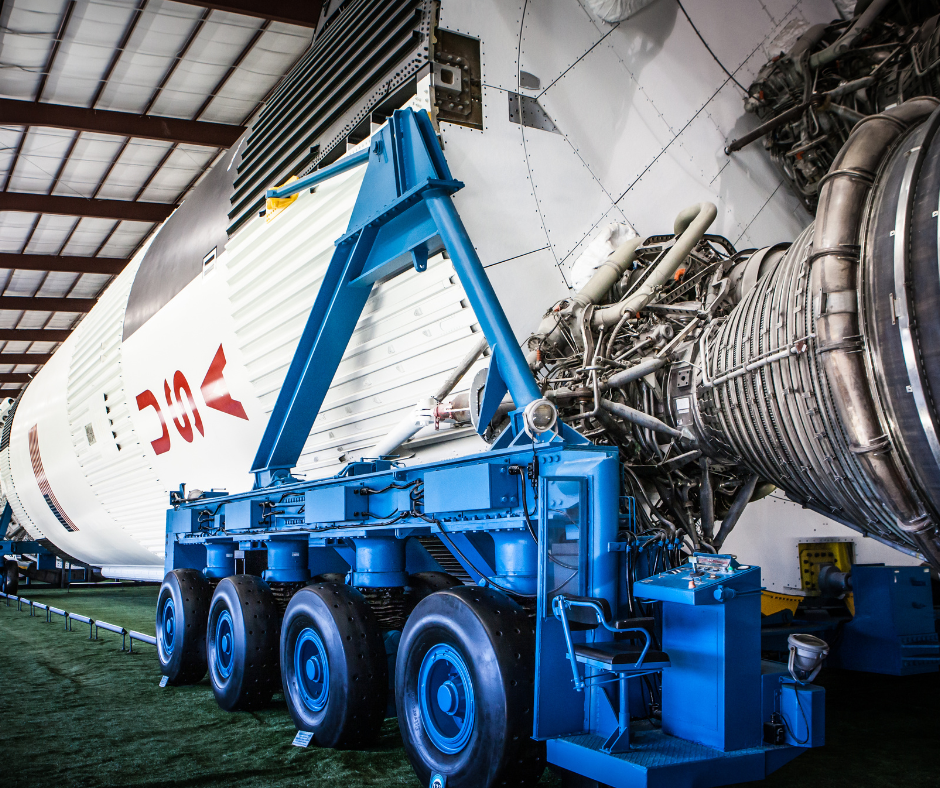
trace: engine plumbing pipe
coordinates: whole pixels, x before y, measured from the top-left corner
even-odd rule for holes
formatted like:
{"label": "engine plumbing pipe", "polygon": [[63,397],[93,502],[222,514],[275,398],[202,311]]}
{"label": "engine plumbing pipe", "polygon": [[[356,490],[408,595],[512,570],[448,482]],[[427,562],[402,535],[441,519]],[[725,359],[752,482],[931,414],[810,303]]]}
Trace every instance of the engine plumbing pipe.
{"label": "engine plumbing pipe", "polygon": [[662,286],[672,279],[679,268],[699,242],[718,214],[715,204],[703,202],[687,208],[680,212],[676,218],[674,226],[676,240],[646,279],[634,293],[621,302],[595,311],[592,318],[594,328],[610,327],[617,324],[623,316],[641,311],[652,299]]}
{"label": "engine plumbing pipe", "polygon": [[723,543],[737,523],[754,493],[759,478],[757,474],[751,474],[736,495],[726,516],[722,521],[721,526],[714,540],[715,547],[720,549]]}
{"label": "engine plumbing pipe", "polygon": [[599,403],[601,408],[613,414],[642,428],[663,433],[675,438],[682,438],[682,433],[666,424],[657,418],[637,409],[602,398]]}
{"label": "engine plumbing pipe", "polygon": [[725,154],[729,155],[740,150],[787,122],[802,115],[806,110],[813,106],[817,106],[826,111],[830,111],[840,115],[856,123],[866,116],[837,104],[832,104],[832,99],[837,98],[873,85],[876,79],[870,77],[865,77],[841,85],[830,91],[815,95],[809,100],[788,109],[757,127],[745,135],[731,142],[725,149]]}
{"label": "engine plumbing pipe", "polygon": [[471,349],[441,386],[433,398],[439,403],[443,402],[444,398],[448,396],[457,384],[489,346],[485,336],[481,336],[477,344]]}
{"label": "engine plumbing pipe", "polygon": [[[568,317],[580,314],[586,307],[597,303],[623,275],[636,259],[636,251],[643,239],[634,236],[626,241],[612,253],[597,269],[587,284],[574,296],[570,299],[569,304],[564,313],[552,312],[545,316],[532,336],[532,339],[554,343],[563,335],[559,324]],[[527,354],[527,360],[531,369],[537,365],[536,349],[531,349]]]}
{"label": "engine plumbing pipe", "polygon": [[425,427],[435,423],[434,411],[437,405],[443,401],[487,348],[488,344],[484,335],[471,349],[441,386],[430,401],[419,402],[386,436],[375,448],[375,457],[382,458],[392,455],[404,443]]}
{"label": "engine plumbing pipe", "polygon": [[601,384],[601,388],[605,390],[612,387],[621,387],[626,385],[631,382],[638,380],[661,369],[666,363],[666,358],[650,358],[642,361],[636,365],[625,370],[620,371],[609,378],[605,383]]}
{"label": "engine plumbing pipe", "polygon": [[714,493],[709,464],[709,460],[706,458],[701,461],[702,473],[702,481],[700,491],[701,525],[704,536],[708,539],[711,539],[714,533],[714,526],[715,522],[714,513]]}
{"label": "engine plumbing pipe", "polygon": [[848,31],[835,42],[828,47],[812,55],[808,60],[809,69],[814,70],[835,60],[842,54],[851,48],[872,23],[889,4],[892,0],[873,0],[862,14],[858,16]]}

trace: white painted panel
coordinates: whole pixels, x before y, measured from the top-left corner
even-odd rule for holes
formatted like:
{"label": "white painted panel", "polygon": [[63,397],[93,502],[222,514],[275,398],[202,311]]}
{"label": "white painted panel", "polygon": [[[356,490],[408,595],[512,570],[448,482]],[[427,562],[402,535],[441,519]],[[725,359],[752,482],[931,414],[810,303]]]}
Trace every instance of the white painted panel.
{"label": "white painted panel", "polygon": [[467,185],[452,198],[484,266],[549,246],[547,237],[531,185],[521,125],[509,122],[508,96],[505,91],[484,87],[485,132],[445,123],[441,124],[445,155],[453,175]]}
{"label": "white painted panel", "polygon": [[[706,200],[717,204],[719,214],[709,232],[724,235],[738,245],[759,214],[765,212],[776,221],[761,234],[761,243],[793,240],[809,220],[808,215],[798,207],[785,188],[779,188],[782,178],[759,148],[748,149],[728,158],[723,151],[727,138],[704,110],[688,126],[661,154],[618,203],[626,216],[641,234],[668,232],[673,216],[685,206]],[[707,106],[726,98],[723,93]],[[657,200],[650,200],[651,191],[657,195]]]}
{"label": "white painted panel", "polygon": [[692,22],[727,70],[733,73],[744,63],[755,49],[761,45],[774,25],[774,21],[761,2],[743,2],[723,7],[712,0],[684,0],[683,4]]}
{"label": "white painted panel", "polygon": [[[198,277],[124,342],[124,364],[129,414],[140,442],[140,455],[146,459],[154,480],[157,503],[146,507],[154,518],[166,507],[169,493],[182,483],[201,489],[245,489],[251,486],[250,465],[267,418],[255,397],[239,350],[224,284],[225,254],[216,260],[216,270],[205,277]],[[246,419],[211,407],[207,400],[221,389],[242,406]],[[225,363],[221,368],[221,379],[213,389],[202,388],[221,348]],[[168,443],[162,441],[161,414],[166,424]]]}
{"label": "white painted panel", "polygon": [[[673,135],[654,104],[633,79],[611,47],[605,42],[597,47],[540,97],[540,102],[559,128],[571,146],[599,183],[589,194],[603,189],[616,200],[626,191],[639,175],[655,158]],[[567,172],[558,170],[561,161],[537,159],[538,147],[530,151],[536,184],[549,178],[561,181]],[[558,183],[559,187],[569,188],[572,195],[578,195],[577,203],[582,201],[582,179],[569,183]],[[535,139],[533,146],[550,146],[540,137],[555,136],[527,129],[526,140]],[[606,206],[593,205],[596,220],[611,207],[609,201]],[[543,201],[561,202],[559,194],[539,195]],[[575,243],[585,234],[582,228]],[[598,74],[604,74],[608,79],[600,80]],[[549,222],[549,232],[557,231]],[[560,155],[551,150],[546,155]]]}
{"label": "white painted panel", "polygon": [[[612,79],[604,79],[594,70],[593,76],[611,95],[610,102],[618,102],[625,91],[635,96],[628,106],[642,98],[652,104],[673,135],[677,134],[723,84],[727,76],[701,43],[687,19],[674,2],[654,2],[634,16],[619,25],[605,40],[605,44],[620,62],[622,68],[629,75],[627,80],[612,85]],[[606,74],[612,77],[618,72],[614,71]]]}
{"label": "white painted panel", "polygon": [[612,29],[605,25],[606,31],[600,29],[602,25],[595,22],[587,10],[575,0],[570,2],[527,3],[526,7],[519,48],[521,69],[539,78],[540,90],[544,90],[575,64]]}
{"label": "white painted panel", "polygon": [[550,250],[543,250],[487,267],[486,271],[517,339],[522,343],[536,329],[544,313],[558,301],[570,294],[567,284],[560,269],[554,263],[554,258]]}
{"label": "white painted panel", "polygon": [[614,207],[614,200],[592,173],[578,152],[563,135],[526,127],[524,132],[526,153],[529,165],[531,181],[552,250],[557,261],[563,262],[585,236]]}
{"label": "white painted panel", "polygon": [[442,3],[440,10],[440,24],[442,28],[481,39],[481,65],[484,84],[514,91],[518,89],[518,60],[519,32],[521,28],[524,3],[517,0],[499,0],[495,2],[488,0],[450,0]]}

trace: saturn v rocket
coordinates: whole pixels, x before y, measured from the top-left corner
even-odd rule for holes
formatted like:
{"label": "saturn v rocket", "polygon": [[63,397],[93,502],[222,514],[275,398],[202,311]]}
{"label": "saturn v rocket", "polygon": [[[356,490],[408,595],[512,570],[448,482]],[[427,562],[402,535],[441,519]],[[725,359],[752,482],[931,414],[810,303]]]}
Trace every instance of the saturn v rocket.
{"label": "saturn v rocket", "polygon": [[[595,4],[560,0],[524,5],[444,0],[421,33],[438,47],[395,101],[432,112],[451,170],[467,187],[453,198],[520,342],[526,341],[547,308],[571,295],[618,238],[667,232],[678,209],[706,201],[718,206],[710,232],[728,238],[741,250],[795,239],[812,219],[758,145],[729,157],[723,151],[729,140],[757,124],[743,112],[743,95],[727,72],[746,85],[768,59],[789,48],[814,24],[829,22],[835,11],[828,2],[736,3],[733,26],[717,18],[707,0],[686,3],[688,18],[674,4],[654,3],[613,25],[591,11]],[[285,204],[233,215],[249,158],[279,143],[263,113],[245,139],[219,159],[178,210],[161,226],[7,412],[0,442],[0,484],[19,526],[112,578],[161,580],[168,495],[184,481],[203,490],[251,488],[251,462],[337,239],[344,234],[365,168],[354,169]],[[438,256],[423,274],[411,273],[374,289],[294,474],[313,478],[337,473],[346,462],[369,456],[404,419],[427,417],[425,402],[480,340],[478,325],[448,260]],[[407,463],[479,451],[483,443],[463,419],[431,417],[396,454]],[[792,536],[844,526],[798,508]],[[289,107],[293,74],[278,97],[287,123],[305,124],[302,107]],[[773,535],[742,522],[735,537],[773,543]],[[332,147],[332,159],[355,150],[363,135],[348,134]],[[454,113],[468,90],[476,115],[470,122],[456,122]],[[355,121],[368,134],[383,118],[374,110]],[[764,517],[793,503],[765,501]],[[475,366],[453,390],[468,390]],[[476,48],[468,64],[462,41]]]}

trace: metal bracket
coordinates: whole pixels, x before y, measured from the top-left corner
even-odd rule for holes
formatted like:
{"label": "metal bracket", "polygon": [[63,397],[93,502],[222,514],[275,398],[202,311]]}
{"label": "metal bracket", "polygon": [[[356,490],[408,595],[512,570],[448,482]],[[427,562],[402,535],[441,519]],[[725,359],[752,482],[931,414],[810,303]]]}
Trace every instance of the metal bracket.
{"label": "metal bracket", "polygon": [[508,93],[509,115],[509,121],[527,127],[534,128],[558,134],[562,134],[535,97],[510,92]]}

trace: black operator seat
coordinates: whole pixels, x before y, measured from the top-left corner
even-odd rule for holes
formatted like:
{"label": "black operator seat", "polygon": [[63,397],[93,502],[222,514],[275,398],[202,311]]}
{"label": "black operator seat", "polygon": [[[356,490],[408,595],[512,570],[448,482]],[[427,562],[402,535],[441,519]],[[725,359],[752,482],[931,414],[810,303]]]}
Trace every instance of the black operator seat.
{"label": "black operator seat", "polygon": [[652,643],[655,621],[652,617],[613,620],[609,603],[605,598],[584,597],[565,594],[561,595],[568,604],[564,605],[563,625],[567,624],[569,631],[589,631],[601,626],[623,639],[605,642],[573,644],[573,650],[579,662],[587,662],[617,673],[620,669],[641,667],[655,670],[669,665],[669,655],[651,647],[646,652],[641,666],[636,666],[648,636]]}

